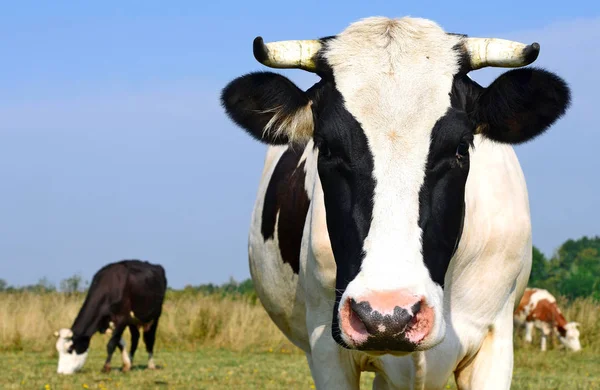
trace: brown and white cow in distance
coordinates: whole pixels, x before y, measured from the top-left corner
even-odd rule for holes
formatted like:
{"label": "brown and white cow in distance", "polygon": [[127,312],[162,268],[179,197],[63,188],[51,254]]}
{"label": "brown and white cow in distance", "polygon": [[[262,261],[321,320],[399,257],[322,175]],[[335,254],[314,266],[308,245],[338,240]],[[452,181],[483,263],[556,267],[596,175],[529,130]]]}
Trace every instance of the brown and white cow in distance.
{"label": "brown and white cow in distance", "polygon": [[541,331],[541,350],[546,352],[547,337],[553,332],[557,333],[558,338],[563,345],[570,350],[578,352],[581,348],[579,337],[578,322],[567,322],[564,316],[557,305],[555,297],[546,290],[534,288],[527,288],[515,312],[514,317],[515,324],[520,327],[525,326],[525,341],[531,344],[533,328],[535,327]]}
{"label": "brown and white cow in distance", "polygon": [[375,371],[374,389],[443,388],[453,373],[460,389],[510,389],[513,363],[513,313],[530,277],[532,245],[530,215],[526,183],[512,145],[533,139],[551,126],[567,109],[571,97],[567,84],[555,74],[536,68],[512,69],[484,88],[469,77],[468,72],[487,66],[520,67],[534,62],[541,47],[496,39],[473,38],[444,32],[436,23],[424,19],[375,17],[357,21],[340,34],[316,40],[264,43],[261,38],[254,39],[254,57],[263,64],[275,68],[297,68],[316,73],[321,79],[305,92],[284,76],[271,72],[255,72],[235,79],[222,90],[222,103],[229,117],[258,141],[269,144],[249,232],[249,263],[258,296],[274,322],[293,343],[305,351],[317,389],[359,390],[360,371]]}

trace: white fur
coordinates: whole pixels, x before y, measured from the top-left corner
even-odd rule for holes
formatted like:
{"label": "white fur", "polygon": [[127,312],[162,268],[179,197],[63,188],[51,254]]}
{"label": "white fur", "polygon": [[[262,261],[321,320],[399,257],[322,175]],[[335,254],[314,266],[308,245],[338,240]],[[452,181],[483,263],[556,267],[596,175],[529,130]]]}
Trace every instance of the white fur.
{"label": "white fur", "polygon": [[123,365],[126,369],[131,368],[132,363],[129,354],[126,349],[126,343],[122,338],[119,342],[120,346],[122,359]]}
{"label": "white fur", "polygon": [[512,148],[475,137],[475,149],[471,154],[471,168],[465,194],[465,225],[460,244],[447,272],[444,292],[432,283],[423,264],[418,223],[418,194],[423,178],[431,128],[450,105],[448,94],[456,64],[455,54],[450,50],[459,38],[445,35],[434,23],[410,18],[394,22],[383,19],[370,19],[352,27],[328,44],[327,58],[333,67],[338,89],[344,96],[346,107],[363,126],[374,157],[376,181],[373,220],[364,248],[367,254],[359,276],[349,285],[344,297],[377,289],[409,288],[416,293],[423,294],[436,311],[436,326],[423,357],[376,355],[343,349],[333,341],[330,330],[335,294],[335,263],[328,236],[322,190],[316,168],[316,153],[306,151],[307,188],[311,201],[302,243],[300,275],[296,277],[281,259],[276,239],[265,242],[260,234],[261,216],[265,191],[274,168],[285,147],[269,147],[253,216],[249,247],[250,267],[259,296],[271,318],[288,338],[306,352],[309,365],[318,389],[357,389],[360,371],[371,370],[377,372],[375,388],[411,389],[422,378],[425,388],[442,388],[454,371],[462,389],[509,389],[512,375],[512,312],[525,288],[531,267],[531,232],[527,190],[520,166]]}
{"label": "white fur", "polygon": [[70,329],[61,329],[58,333],[58,338],[56,344],[56,348],[58,352],[59,362],[58,360],[57,374],[73,374],[78,371],[84,366],[88,353],[87,351],[82,354],[77,354],[73,349],[72,353],[68,353],[68,349],[72,344],[72,339],[73,334]]}
{"label": "white fur", "polygon": [[147,367],[150,369],[156,369],[156,366],[153,358],[153,354],[151,353],[149,353],[148,359],[148,363]]}
{"label": "white fur", "polygon": [[569,349],[573,351],[577,351],[581,350],[581,346],[579,338],[580,337],[580,333],[577,327],[579,324],[575,322],[569,322],[565,327],[566,331],[566,335],[564,338],[559,335],[558,337],[562,344]]}
{"label": "white fur", "polygon": [[[288,146],[269,147],[262,176],[268,179],[261,181],[257,196],[257,200],[251,217],[252,225],[249,236],[249,245],[250,273],[256,284],[257,294],[263,304],[274,309],[268,312],[272,320],[282,329],[289,334],[292,342],[300,348],[308,348],[308,343],[302,339],[306,332],[306,325],[304,321],[304,312],[299,310],[298,303],[302,308],[304,304],[302,295],[297,295],[296,291],[290,290],[289,286],[298,285],[298,277],[293,271],[290,265],[283,262],[279,248],[277,228],[279,214],[277,217],[274,238],[265,242],[261,231],[264,200],[270,178],[280,157],[287,150]],[[254,261],[255,257],[254,253],[258,254],[260,261]]]}
{"label": "white fur", "polygon": [[422,344],[422,348],[429,348],[443,339],[445,326],[442,313],[442,289],[433,283],[422,257],[421,231],[419,227],[419,193],[423,183],[432,130],[437,120],[445,114],[450,106],[449,94],[458,65],[457,52],[452,48],[459,42],[457,37],[448,35],[433,22],[420,19],[402,19],[372,18],[351,26],[328,44],[325,56],[333,69],[337,88],[343,96],[346,108],[361,124],[374,157],[374,175],[376,182],[371,227],[364,243],[365,257],[359,274],[348,286],[342,298],[341,308],[346,299],[359,297],[371,291],[404,289],[417,296],[424,296],[427,302],[435,311],[434,326],[429,336]]}
{"label": "white fur", "polygon": [[294,114],[284,113],[279,106],[264,112],[270,111],[274,112],[274,114],[265,127],[262,133],[272,133],[272,136],[276,137],[285,134],[291,142],[298,142],[300,143],[308,141],[312,137],[314,130],[314,125],[312,109],[312,102],[309,102],[306,106],[300,107]]}

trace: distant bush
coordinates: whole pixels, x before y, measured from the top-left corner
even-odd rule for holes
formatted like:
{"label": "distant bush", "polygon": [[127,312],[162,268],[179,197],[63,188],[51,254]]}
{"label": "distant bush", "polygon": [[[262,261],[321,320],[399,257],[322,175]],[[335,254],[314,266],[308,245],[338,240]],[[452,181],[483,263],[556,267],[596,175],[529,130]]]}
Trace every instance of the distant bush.
{"label": "distant bush", "polygon": [[247,279],[241,282],[237,282],[232,277],[228,282],[220,285],[216,285],[211,283],[207,284],[202,284],[197,286],[187,285],[181,290],[169,289],[168,295],[176,296],[201,294],[207,296],[214,296],[224,298],[228,298],[233,300],[242,299],[254,304],[257,302],[257,298],[252,279]]}
{"label": "distant bush", "polygon": [[583,237],[579,240],[567,240],[551,258],[547,259],[538,249],[534,247],[532,268],[529,286],[546,289],[556,295],[561,295],[570,299],[590,297],[600,303],[600,237]]}
{"label": "distant bush", "polygon": [[82,292],[87,290],[87,285],[88,283],[83,280],[82,276],[77,274],[65,279],[61,281],[60,286],[60,291],[70,294],[73,294],[78,292]]}

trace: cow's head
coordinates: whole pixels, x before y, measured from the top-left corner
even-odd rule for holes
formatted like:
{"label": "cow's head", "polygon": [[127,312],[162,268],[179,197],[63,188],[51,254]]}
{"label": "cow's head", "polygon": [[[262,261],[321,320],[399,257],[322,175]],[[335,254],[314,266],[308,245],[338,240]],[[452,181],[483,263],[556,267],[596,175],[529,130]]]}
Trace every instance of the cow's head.
{"label": "cow's head", "polygon": [[563,329],[559,328],[558,331],[559,332],[558,337],[561,343],[568,349],[573,351],[577,351],[581,350],[580,336],[580,332],[578,328],[579,323],[575,322],[568,322]]}
{"label": "cow's head", "polygon": [[565,112],[570,100],[570,92],[565,82],[552,73],[532,68],[515,69],[502,74],[486,89],[467,77],[468,72],[485,66],[519,67],[532,63],[538,56],[539,46],[494,39],[473,38],[447,33],[431,21],[411,18],[393,19],[375,17],[354,23],[338,35],[317,40],[264,43],[260,37],[254,40],[254,55],[262,64],[276,68],[298,68],[317,73],[322,80],[304,92],[286,78],[271,72],[252,73],[236,79],[223,89],[221,100],[230,118],[257,139],[268,144],[306,143],[312,140],[318,151],[318,171],[324,194],[328,231],[337,267],[335,303],[331,334],[340,345],[359,350],[400,353],[431,348],[443,339],[445,332],[443,312],[443,289],[445,274],[461,234],[463,219],[465,186],[469,169],[469,154],[476,133],[497,142],[516,144],[525,142],[540,134]]}
{"label": "cow's head", "polygon": [[89,346],[89,341],[75,344],[74,343],[72,330],[63,328],[53,334],[57,337],[56,347],[59,359],[57,373],[62,374],[72,374],[80,370],[84,365],[88,354],[87,350]]}

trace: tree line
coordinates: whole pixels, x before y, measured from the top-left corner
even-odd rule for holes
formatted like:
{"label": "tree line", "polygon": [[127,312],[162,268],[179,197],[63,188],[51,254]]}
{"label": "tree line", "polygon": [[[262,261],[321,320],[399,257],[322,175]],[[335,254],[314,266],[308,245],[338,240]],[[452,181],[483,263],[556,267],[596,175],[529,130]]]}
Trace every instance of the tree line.
{"label": "tree line", "polygon": [[577,240],[567,240],[548,260],[538,248],[534,247],[531,274],[528,286],[546,289],[556,295],[561,295],[571,299],[582,297],[592,297],[595,301],[600,301],[600,236],[589,238],[585,236]]}
{"label": "tree line", "polygon": [[[554,295],[561,295],[571,299],[582,297],[591,297],[595,300],[600,302],[600,236],[589,238],[585,236],[577,240],[567,240],[549,259],[534,245],[533,250],[532,268],[528,286],[547,289]],[[195,286],[189,285],[180,290],[169,289],[171,293],[181,294],[194,293],[199,293],[232,297],[245,297],[255,301],[256,295],[252,280],[248,279],[238,283],[235,279],[231,278],[228,282],[219,285],[210,283]],[[30,292],[39,293],[60,291],[67,293],[77,293],[86,292],[89,285],[80,275],[75,275],[61,281],[58,287],[45,278],[32,285],[18,287],[10,286],[4,280],[0,278],[0,291],[15,292]]]}

